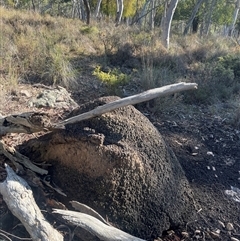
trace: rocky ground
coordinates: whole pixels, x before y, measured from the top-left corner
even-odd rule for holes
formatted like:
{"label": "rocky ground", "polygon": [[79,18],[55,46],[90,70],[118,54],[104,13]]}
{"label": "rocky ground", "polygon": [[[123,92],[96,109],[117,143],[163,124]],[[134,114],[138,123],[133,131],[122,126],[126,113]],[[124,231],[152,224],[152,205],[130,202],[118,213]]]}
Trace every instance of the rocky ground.
{"label": "rocky ground", "polygon": [[[153,113],[142,104],[139,108],[151,121],[163,136],[168,145],[172,148],[183,168],[194,194],[198,214],[198,218],[189,217],[189,222],[185,223],[178,227],[173,227],[165,232],[159,240],[169,241],[192,240],[212,240],[235,241],[240,240],[240,144],[240,131],[238,122],[234,123],[229,121],[230,117],[227,114],[231,112],[228,105],[219,105],[218,112],[212,111],[207,107],[203,106],[191,106],[185,107],[173,106],[161,113],[157,112]],[[41,86],[21,85],[18,88],[6,94],[2,93],[2,101],[0,109],[0,114],[4,115],[23,112],[32,110],[48,112],[53,116],[53,120],[64,118],[63,114],[68,109],[74,107],[75,103],[71,102],[67,102],[66,106],[56,106],[56,104],[65,101],[66,93],[57,97],[52,98],[52,105],[44,103],[40,105],[35,104],[34,99],[41,90],[47,92],[47,89]],[[90,99],[105,95],[107,93],[97,85],[89,85],[85,84],[81,91],[72,93],[73,99],[78,103],[82,103]],[[9,144],[16,146],[28,138],[25,134],[9,135],[7,140]],[[6,214],[6,207],[0,197],[0,203],[1,217]],[[3,164],[4,159],[0,158]],[[16,221],[14,225],[19,225]]]}

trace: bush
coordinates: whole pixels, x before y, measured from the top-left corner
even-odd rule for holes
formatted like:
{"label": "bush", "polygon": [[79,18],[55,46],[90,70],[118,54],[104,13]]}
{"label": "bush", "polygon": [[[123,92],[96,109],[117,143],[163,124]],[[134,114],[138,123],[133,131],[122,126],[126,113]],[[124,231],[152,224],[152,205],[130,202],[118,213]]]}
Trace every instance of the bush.
{"label": "bush", "polygon": [[121,85],[125,84],[130,80],[130,76],[127,75],[123,73],[119,70],[115,68],[112,70],[110,70],[107,72],[102,71],[100,66],[98,66],[94,69],[93,73],[99,80],[106,84],[110,91],[111,92],[116,92],[118,87]]}

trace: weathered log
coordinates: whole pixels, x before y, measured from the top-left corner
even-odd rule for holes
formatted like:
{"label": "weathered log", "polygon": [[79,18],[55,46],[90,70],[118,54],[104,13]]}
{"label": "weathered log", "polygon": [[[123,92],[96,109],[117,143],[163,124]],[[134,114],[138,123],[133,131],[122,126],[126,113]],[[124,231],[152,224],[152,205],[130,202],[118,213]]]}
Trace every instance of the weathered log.
{"label": "weathered log", "polygon": [[75,207],[75,210],[79,211],[79,212],[87,214],[92,216],[99,220],[107,225],[111,226],[110,225],[98,212],[97,212],[88,206],[82,203],[80,203],[76,201],[70,201],[71,204],[74,209]]}
{"label": "weathered log", "polygon": [[183,83],[179,83],[165,86],[158,88],[152,89],[135,95],[120,99],[96,108],[88,112],[70,118],[60,122],[54,126],[58,128],[62,127],[63,125],[75,123],[84,120],[92,118],[103,114],[114,110],[125,106],[132,105],[143,102],[162,96],[164,96],[176,93],[181,91],[194,89],[198,88],[196,83],[187,83],[181,82]]}
{"label": "weathered log", "polygon": [[84,213],[81,213],[73,211],[57,209],[54,209],[53,213],[56,213],[61,215],[63,219],[67,220],[70,223],[86,230],[100,239],[104,241],[144,241],[144,240],[133,236],[127,233],[112,226],[106,224],[102,222],[98,219],[94,217]]}
{"label": "weathered log", "polygon": [[49,224],[42,214],[35,201],[30,187],[25,180],[20,177],[6,164],[5,165],[7,173],[7,179],[2,183],[0,183],[0,192],[9,209],[22,223],[34,241],[63,241],[63,236]]}
{"label": "weathered log", "polygon": [[24,166],[30,169],[35,172],[40,174],[43,175],[48,173],[48,171],[37,166],[32,163],[27,157],[16,151],[14,147],[9,147],[6,145],[1,141],[0,142],[0,154],[1,154],[5,155],[8,159],[12,161],[16,168],[21,169],[21,167],[16,163],[20,163]]}
{"label": "weathered log", "polygon": [[52,126],[49,119],[46,114],[42,113],[27,112],[20,114],[16,115],[4,116],[6,117],[0,116],[0,136],[4,136],[8,133],[27,133],[31,134],[32,133],[41,131]]}

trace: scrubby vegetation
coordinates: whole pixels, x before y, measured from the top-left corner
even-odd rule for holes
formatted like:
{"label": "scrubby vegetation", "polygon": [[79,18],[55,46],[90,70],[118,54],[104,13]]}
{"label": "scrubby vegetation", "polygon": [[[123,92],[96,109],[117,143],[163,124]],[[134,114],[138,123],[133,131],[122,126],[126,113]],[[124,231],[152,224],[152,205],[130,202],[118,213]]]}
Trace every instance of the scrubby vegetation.
{"label": "scrubby vegetation", "polygon": [[186,36],[173,36],[171,48],[167,51],[160,42],[158,34],[148,31],[144,31],[135,26],[129,27],[122,25],[117,28],[110,22],[93,22],[90,26],[86,26],[82,21],[75,19],[68,19],[60,17],[53,17],[26,11],[8,10],[0,7],[1,15],[1,54],[0,58],[1,68],[1,85],[7,87],[16,87],[18,82],[31,83],[38,82],[51,85],[62,85],[69,88],[77,85],[77,77],[87,70],[89,75],[100,80],[109,86],[112,90],[130,82],[132,78],[136,79],[143,90],[181,81],[196,82],[200,85],[198,91],[185,93],[180,100],[186,103],[209,104],[227,101],[239,98],[240,88],[240,46],[230,38],[210,37],[200,38],[196,35]]}

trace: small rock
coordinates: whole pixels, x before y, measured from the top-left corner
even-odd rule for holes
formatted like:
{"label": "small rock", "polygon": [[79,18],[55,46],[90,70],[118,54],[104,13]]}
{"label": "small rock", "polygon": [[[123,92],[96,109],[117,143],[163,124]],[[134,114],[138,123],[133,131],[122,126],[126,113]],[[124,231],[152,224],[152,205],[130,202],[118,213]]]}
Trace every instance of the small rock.
{"label": "small rock", "polygon": [[239,239],[232,237],[231,236],[231,241],[240,241]]}
{"label": "small rock", "polygon": [[226,227],[228,231],[230,231],[234,230],[234,227],[232,223],[227,223]]}
{"label": "small rock", "polygon": [[213,152],[208,151],[207,154],[208,155],[210,155],[214,157],[214,156]]}
{"label": "small rock", "polygon": [[25,96],[29,98],[32,96],[30,92],[27,90],[21,90],[20,93],[22,96]]}
{"label": "small rock", "polygon": [[220,237],[220,233],[219,233],[215,231],[210,231],[209,233],[212,238],[214,239],[218,239]]}
{"label": "small rock", "polygon": [[175,232],[172,230],[168,230],[170,231],[167,231],[168,236],[169,235],[173,235]]}
{"label": "small rock", "polygon": [[188,233],[183,231],[184,232],[181,232],[183,238],[188,238],[189,236],[189,234]]}
{"label": "small rock", "polygon": [[218,222],[224,229],[225,227],[225,225],[222,221],[218,220]]}

